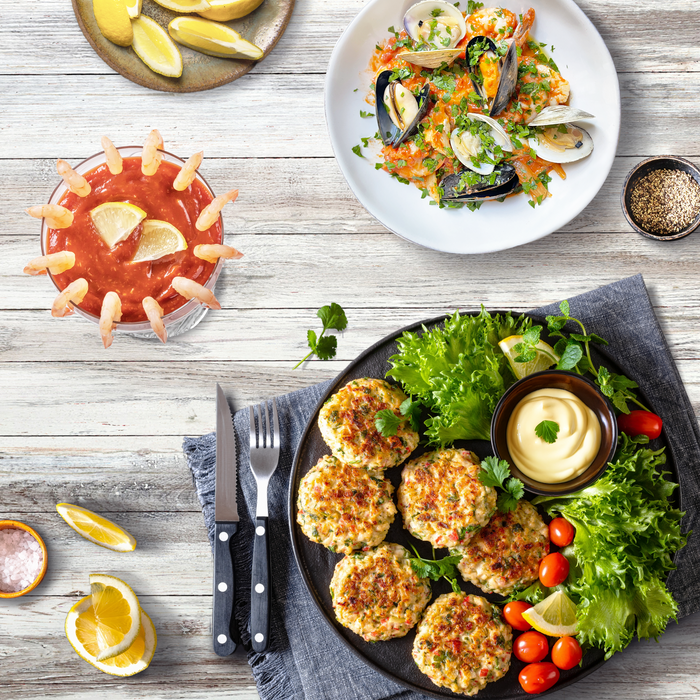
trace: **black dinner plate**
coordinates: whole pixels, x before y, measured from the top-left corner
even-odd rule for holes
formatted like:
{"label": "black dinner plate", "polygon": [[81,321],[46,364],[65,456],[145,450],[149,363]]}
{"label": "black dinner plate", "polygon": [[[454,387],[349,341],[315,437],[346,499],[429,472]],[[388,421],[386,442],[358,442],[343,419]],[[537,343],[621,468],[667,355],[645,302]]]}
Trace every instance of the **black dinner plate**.
{"label": "black dinner plate", "polygon": [[[436,698],[453,698],[466,697],[436,685],[425,675],[420,672],[411,655],[415,628],[404,637],[386,641],[370,643],[338,623],[333,610],[329,586],[336,564],[342,557],[305,537],[297,524],[296,503],[300,479],[325,455],[331,454],[318,429],[318,413],[325,401],[351,380],[364,377],[384,378],[390,367],[387,359],[398,352],[397,341],[405,331],[421,331],[423,325],[431,328],[444,322],[448,316],[442,316],[406,327],[391,334],[366,350],[339,374],[320,401],[305,430],[296,453],[291,475],[288,505],[291,539],[296,561],[308,590],[327,623],[344,644],[367,664],[392,681],[425,695]],[[525,665],[513,655],[508,673],[501,679],[486,686],[477,696],[482,699],[505,700],[527,697],[518,680],[518,674]],[[583,678],[604,663],[604,651],[593,648],[584,655],[581,666],[560,673],[560,680],[549,692],[554,692]],[[431,557],[431,544],[413,538],[405,529],[399,511],[386,537],[387,542],[398,543],[409,549],[411,544],[424,556]],[[671,479],[678,483],[678,474],[670,445],[663,431],[661,437],[648,445],[655,450],[666,446],[667,461],[665,467]],[[611,371],[635,378],[606,353],[597,346],[591,348],[596,363],[604,365]],[[482,459],[492,454],[490,443],[484,440],[456,441],[454,446],[474,451]],[[463,591],[485,597],[491,602],[502,605],[504,598],[497,594],[486,594],[472,584],[459,579]],[[433,599],[452,590],[445,580],[432,583]],[[398,488],[403,465],[386,470],[385,476]],[[432,449],[421,443],[408,459],[413,459]],[[675,506],[680,508],[680,496],[678,488],[675,492]],[[533,321],[546,326],[544,319],[530,315]],[[639,390],[640,400],[650,406],[643,392]],[[438,550],[436,557],[447,555],[447,550]],[[529,501],[537,494],[526,493]]]}

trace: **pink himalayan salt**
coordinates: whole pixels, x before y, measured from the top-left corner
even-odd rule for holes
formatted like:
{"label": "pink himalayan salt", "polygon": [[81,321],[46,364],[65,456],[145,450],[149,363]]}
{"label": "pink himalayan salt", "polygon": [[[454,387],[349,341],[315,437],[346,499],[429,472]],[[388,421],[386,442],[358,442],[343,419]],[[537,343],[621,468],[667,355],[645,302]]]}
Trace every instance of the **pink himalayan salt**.
{"label": "pink himalayan salt", "polygon": [[43,563],[43,553],[38,541],[29,533],[19,529],[9,528],[0,530],[0,591],[7,593],[21,591],[28,587],[40,574]]}

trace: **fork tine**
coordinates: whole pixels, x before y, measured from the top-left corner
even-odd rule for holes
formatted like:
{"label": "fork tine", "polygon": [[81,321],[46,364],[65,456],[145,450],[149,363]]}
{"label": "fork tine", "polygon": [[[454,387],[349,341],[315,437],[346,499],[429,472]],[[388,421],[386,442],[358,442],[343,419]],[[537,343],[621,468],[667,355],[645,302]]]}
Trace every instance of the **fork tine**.
{"label": "fork tine", "polygon": [[254,411],[253,406],[249,406],[250,420],[250,449],[251,451],[256,448],[256,432]]}
{"label": "fork tine", "polygon": [[279,449],[280,445],[280,436],[278,415],[276,403],[274,396],[272,402],[273,411],[274,433],[274,442],[273,447]]}
{"label": "fork tine", "polygon": [[[265,448],[270,449],[272,446],[272,441],[271,428],[267,403],[266,400],[261,406],[261,410],[264,406],[265,418],[265,429],[264,433],[265,437]],[[263,431],[261,427],[261,434]]]}

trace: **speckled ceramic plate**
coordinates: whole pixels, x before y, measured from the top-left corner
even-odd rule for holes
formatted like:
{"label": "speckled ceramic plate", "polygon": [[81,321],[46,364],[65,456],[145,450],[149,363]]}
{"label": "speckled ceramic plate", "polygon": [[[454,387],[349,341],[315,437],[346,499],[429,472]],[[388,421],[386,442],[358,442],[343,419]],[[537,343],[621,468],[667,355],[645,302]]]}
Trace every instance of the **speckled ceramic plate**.
{"label": "speckled ceramic plate", "polygon": [[[216,58],[197,52],[178,44],[183,58],[183,72],[181,78],[169,78],[151,71],[138,57],[132,49],[118,46],[107,40],[99,30],[93,13],[92,0],[72,0],[75,15],[86,38],[100,57],[112,68],[128,79],[147,88],[171,92],[191,92],[211,89],[233,81],[250,71],[257,61]],[[264,0],[261,6],[250,14],[240,19],[225,23],[240,33],[244,38],[260,47],[264,51],[263,59],[267,56],[284,32],[291,16],[295,0]],[[179,14],[162,7],[152,0],[143,0],[142,13],[156,21],[167,30],[168,23]]]}

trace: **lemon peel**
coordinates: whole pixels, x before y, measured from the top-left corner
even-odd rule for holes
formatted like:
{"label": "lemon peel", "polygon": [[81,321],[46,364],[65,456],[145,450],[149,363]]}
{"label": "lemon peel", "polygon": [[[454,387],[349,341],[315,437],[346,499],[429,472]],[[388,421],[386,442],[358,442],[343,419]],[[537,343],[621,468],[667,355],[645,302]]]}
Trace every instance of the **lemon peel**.
{"label": "lemon peel", "polygon": [[133,38],[133,31],[130,17],[125,0],[93,0],[93,10],[98,27],[103,36],[111,42],[120,46],[127,47],[131,45]]}
{"label": "lemon peel", "polygon": [[67,503],[58,503],[55,508],[69,526],[85,539],[98,545],[117,552],[126,552],[133,551],[136,546],[136,539],[128,532],[108,519],[82,507]]}
{"label": "lemon peel", "polygon": [[167,255],[187,249],[187,241],[181,232],[173,225],[164,221],[147,219],[144,223],[138,247],[131,262],[140,262],[156,260]]}
{"label": "lemon peel", "polygon": [[98,233],[104,242],[111,248],[123,241],[128,237],[147,215],[145,211],[138,207],[126,202],[106,202],[91,210],[90,217]]}
{"label": "lemon peel", "polygon": [[561,591],[556,591],[535,606],[523,612],[522,617],[536,630],[546,635],[555,637],[572,636],[576,634],[576,606],[568,596]]}

